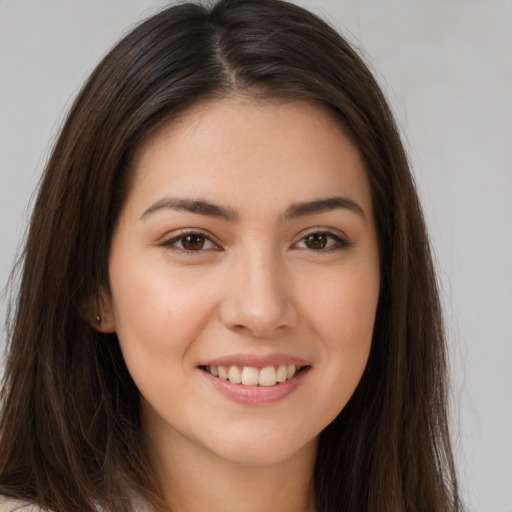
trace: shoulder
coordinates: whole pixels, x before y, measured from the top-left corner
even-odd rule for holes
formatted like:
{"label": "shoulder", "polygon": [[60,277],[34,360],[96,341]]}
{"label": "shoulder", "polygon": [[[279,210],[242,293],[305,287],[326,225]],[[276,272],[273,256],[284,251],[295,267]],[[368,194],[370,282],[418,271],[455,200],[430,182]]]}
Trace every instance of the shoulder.
{"label": "shoulder", "polygon": [[0,495],[0,512],[43,512],[41,508],[36,505],[27,502],[9,498]]}
{"label": "shoulder", "polygon": [[[10,498],[0,495],[0,512],[48,512],[47,509],[43,509],[37,505],[26,501],[15,499]],[[136,499],[135,502],[135,509],[138,512],[153,512],[153,509],[148,506],[143,504],[142,500]],[[98,512],[102,512],[102,508],[98,508]]]}

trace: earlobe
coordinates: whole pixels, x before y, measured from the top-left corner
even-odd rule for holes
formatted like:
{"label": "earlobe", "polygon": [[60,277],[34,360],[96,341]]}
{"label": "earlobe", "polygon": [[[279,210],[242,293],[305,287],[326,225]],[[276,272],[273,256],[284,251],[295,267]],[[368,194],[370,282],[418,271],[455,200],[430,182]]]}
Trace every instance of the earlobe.
{"label": "earlobe", "polygon": [[111,299],[104,292],[100,292],[93,296],[84,306],[81,311],[82,316],[89,324],[92,328],[99,332],[106,333],[110,333],[115,332],[115,321],[112,309]]}
{"label": "earlobe", "polygon": [[93,328],[98,331],[104,333],[110,333],[115,332],[115,324],[112,315],[108,315],[104,316],[97,315],[94,322]]}

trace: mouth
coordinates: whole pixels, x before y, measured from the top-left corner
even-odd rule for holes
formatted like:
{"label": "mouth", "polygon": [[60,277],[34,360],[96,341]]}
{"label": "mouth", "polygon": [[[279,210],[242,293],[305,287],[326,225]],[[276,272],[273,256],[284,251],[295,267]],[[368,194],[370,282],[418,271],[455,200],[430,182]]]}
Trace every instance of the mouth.
{"label": "mouth", "polygon": [[243,386],[264,387],[270,387],[279,385],[291,379],[298,373],[310,367],[291,364],[281,364],[277,365],[271,365],[260,368],[251,366],[221,365],[204,365],[199,368],[217,378],[235,384],[239,384]]}

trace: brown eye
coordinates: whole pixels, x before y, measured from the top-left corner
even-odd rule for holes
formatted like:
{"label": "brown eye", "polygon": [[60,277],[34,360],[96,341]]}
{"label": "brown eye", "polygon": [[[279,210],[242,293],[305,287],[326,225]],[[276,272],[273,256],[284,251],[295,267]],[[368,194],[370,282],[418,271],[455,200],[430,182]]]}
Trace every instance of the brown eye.
{"label": "brown eye", "polygon": [[199,232],[186,232],[162,243],[163,247],[185,254],[194,252],[198,253],[210,250],[218,250],[219,248],[209,237]]}
{"label": "brown eye", "polygon": [[305,249],[315,251],[327,251],[339,249],[343,249],[352,245],[349,241],[330,232],[322,232],[320,231],[311,233],[300,240],[294,247],[300,249]]}
{"label": "brown eye", "polygon": [[304,239],[305,245],[307,248],[315,250],[323,249],[327,246],[328,242],[328,235],[321,233],[317,233],[308,236]]}
{"label": "brown eye", "polygon": [[205,237],[201,235],[191,234],[181,238],[182,242],[181,241],[182,246],[185,250],[196,251],[200,250],[204,247],[205,243]]}

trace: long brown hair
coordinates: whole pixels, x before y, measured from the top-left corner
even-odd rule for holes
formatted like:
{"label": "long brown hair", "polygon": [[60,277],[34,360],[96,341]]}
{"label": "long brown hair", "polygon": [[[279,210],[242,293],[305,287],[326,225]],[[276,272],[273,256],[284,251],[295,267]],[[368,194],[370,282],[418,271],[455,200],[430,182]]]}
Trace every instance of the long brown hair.
{"label": "long brown hair", "polygon": [[461,510],[447,424],[446,355],[439,299],[424,221],[404,150],[387,103],[369,70],[347,42],[330,26],[302,8],[281,0],[222,0],[211,7],[188,3],[169,7],[138,26],[112,49],[88,79],[71,109],[51,155],[40,186],[21,263],[21,279],[11,315],[0,424],[0,494],[32,501],[56,512],[105,510],[111,512],[132,510],[133,495],[139,495],[158,509],[166,509],[146,453],[141,432],[138,392],[124,364],[116,336],[98,333],[84,318],[84,306],[101,290],[108,292],[108,256],[112,232],[130,177],[132,155],[149,133],[199,99],[220,98],[240,91],[257,98],[290,98],[319,102],[334,111],[361,152],[371,185],[381,258],[381,290],[369,362],[358,388],[340,415],[321,433],[315,473],[316,497],[318,512],[455,512]]}

